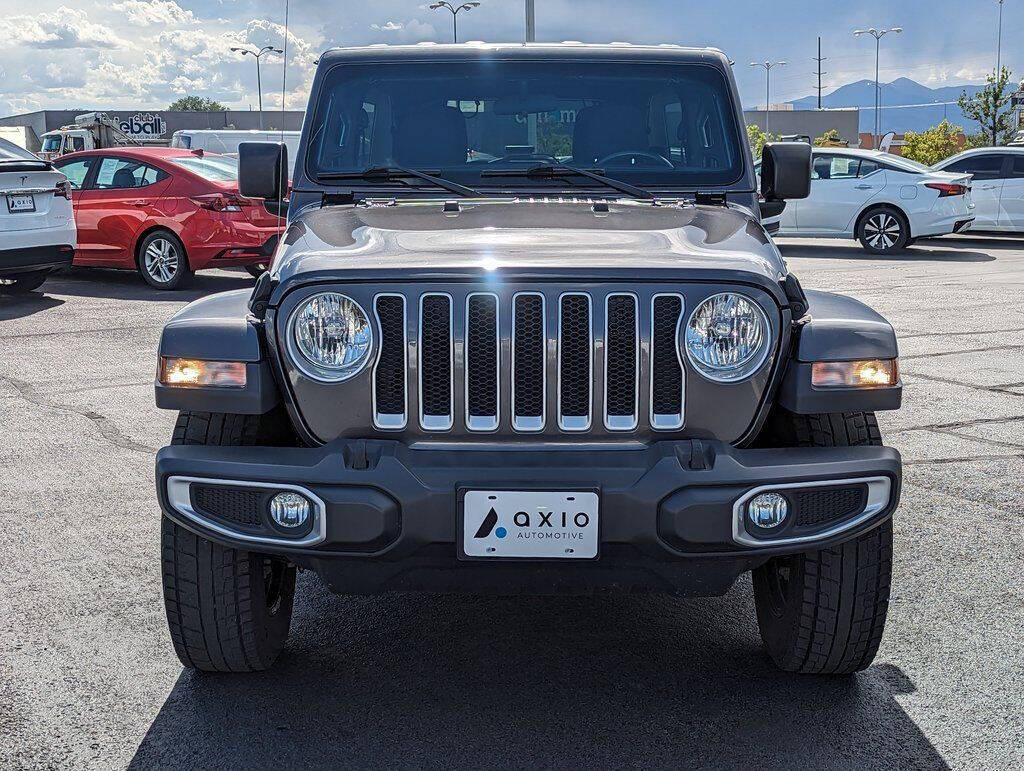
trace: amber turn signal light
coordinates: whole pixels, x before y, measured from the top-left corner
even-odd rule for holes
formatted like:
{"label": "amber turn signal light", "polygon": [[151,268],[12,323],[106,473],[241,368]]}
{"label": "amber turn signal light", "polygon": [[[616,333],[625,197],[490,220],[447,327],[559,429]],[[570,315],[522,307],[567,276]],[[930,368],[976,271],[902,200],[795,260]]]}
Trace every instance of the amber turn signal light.
{"label": "amber turn signal light", "polygon": [[813,362],[811,377],[812,386],[819,388],[857,388],[890,387],[895,386],[899,380],[898,359],[880,360],[871,360],[840,362]]}
{"label": "amber turn signal light", "polygon": [[244,362],[202,360],[174,357],[161,357],[159,376],[159,382],[164,385],[178,387],[216,387],[241,388],[246,385],[246,366]]}

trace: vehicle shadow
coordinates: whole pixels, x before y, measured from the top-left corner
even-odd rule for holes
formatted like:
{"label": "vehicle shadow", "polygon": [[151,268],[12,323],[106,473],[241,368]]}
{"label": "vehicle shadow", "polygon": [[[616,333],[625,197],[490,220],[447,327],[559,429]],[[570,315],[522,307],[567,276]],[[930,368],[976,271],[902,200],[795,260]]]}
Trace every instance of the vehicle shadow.
{"label": "vehicle shadow", "polygon": [[61,305],[66,301],[46,295],[47,285],[45,282],[41,290],[18,295],[8,295],[0,294],[0,322],[30,316]]}
{"label": "vehicle shadow", "polygon": [[[832,244],[824,246],[819,243],[796,243],[788,241],[777,244],[782,256],[790,258],[859,260],[886,262],[897,261],[920,262],[989,262],[998,259],[995,255],[985,252],[966,249],[934,248],[940,246],[945,247],[951,243],[944,240],[923,240],[901,252],[890,254],[873,254],[866,251],[858,244]],[[977,241],[970,241],[970,245],[979,246]],[[990,248],[986,242],[985,249]]]}
{"label": "vehicle shadow", "polygon": [[776,671],[763,653],[756,630],[749,581],[745,579],[724,599],[684,600],[655,596],[609,596],[593,598],[496,598],[412,595],[354,598],[332,596],[307,574],[302,577],[289,646],[273,671],[255,675],[203,675],[183,671],[139,747],[130,767],[267,767],[271,765],[373,767],[602,767],[759,766],[858,767],[870,764],[941,768],[945,763],[894,697],[915,689],[898,667],[882,664],[850,678],[799,677]]}
{"label": "vehicle shadow", "polygon": [[247,273],[222,270],[196,273],[186,289],[168,291],[155,289],[146,284],[137,273],[130,271],[99,268],[73,268],[53,276],[43,287],[55,294],[111,299],[166,301],[189,301],[210,294],[235,289],[252,287],[255,281]]}

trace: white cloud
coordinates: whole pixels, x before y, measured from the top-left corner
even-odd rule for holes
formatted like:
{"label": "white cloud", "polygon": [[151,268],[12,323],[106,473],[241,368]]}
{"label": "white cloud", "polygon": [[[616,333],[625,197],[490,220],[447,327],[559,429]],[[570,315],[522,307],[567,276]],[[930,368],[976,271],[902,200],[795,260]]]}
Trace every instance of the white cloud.
{"label": "white cloud", "polygon": [[436,39],[437,33],[433,25],[427,22],[422,22],[418,19],[414,18],[405,22],[389,20],[382,24],[375,23],[369,25],[369,28],[377,32],[387,33],[387,40],[392,41],[406,43],[418,42]]}
{"label": "white cloud", "polygon": [[189,23],[195,21],[195,17],[192,11],[183,9],[174,0],[125,0],[121,2],[111,4],[111,10],[122,12],[127,23],[138,26],[145,26]]}
{"label": "white cloud", "polygon": [[376,24],[371,24],[370,28],[375,30],[388,32],[401,30],[406,26],[402,23],[388,20],[384,25]]}
{"label": "white cloud", "polygon": [[125,46],[126,42],[105,26],[91,22],[86,12],[61,5],[56,11],[39,13],[35,15],[16,15],[0,18],[0,38],[4,39],[6,45],[21,45],[33,48],[116,48]]}

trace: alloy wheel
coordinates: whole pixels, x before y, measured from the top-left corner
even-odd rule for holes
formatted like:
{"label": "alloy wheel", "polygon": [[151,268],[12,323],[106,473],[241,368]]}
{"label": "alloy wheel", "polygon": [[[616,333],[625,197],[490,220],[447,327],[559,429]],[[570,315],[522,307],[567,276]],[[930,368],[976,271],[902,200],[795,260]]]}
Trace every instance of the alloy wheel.
{"label": "alloy wheel", "polygon": [[168,283],[173,280],[179,269],[179,257],[177,247],[167,238],[156,238],[151,241],[144,252],[144,267],[150,277],[158,283]]}
{"label": "alloy wheel", "polygon": [[879,212],[869,217],[864,226],[864,235],[865,239],[871,247],[880,251],[891,249],[899,240],[902,234],[902,228],[898,218],[886,212]]}

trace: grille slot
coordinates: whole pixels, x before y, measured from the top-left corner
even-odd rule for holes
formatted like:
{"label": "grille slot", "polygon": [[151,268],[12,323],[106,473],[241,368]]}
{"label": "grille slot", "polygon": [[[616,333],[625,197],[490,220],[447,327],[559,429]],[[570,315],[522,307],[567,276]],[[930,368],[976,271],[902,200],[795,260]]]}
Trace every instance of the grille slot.
{"label": "grille slot", "polygon": [[592,310],[590,295],[580,293],[566,293],[560,297],[558,350],[559,354],[558,401],[558,413],[559,427],[566,431],[587,431],[591,425],[593,370]]}
{"label": "grille slot", "polygon": [[683,309],[683,297],[678,294],[659,294],[652,297],[651,310],[651,397],[650,420],[652,428],[662,430],[675,430],[682,427],[684,420],[684,380],[678,347],[678,331]]}
{"label": "grille slot", "polygon": [[546,370],[546,334],[544,297],[540,293],[526,292],[513,295],[512,354],[512,420],[514,429],[522,431],[541,431],[545,424]]}
{"label": "grille slot", "polygon": [[420,424],[425,431],[443,431],[451,429],[453,424],[453,357],[452,300],[448,294],[433,293],[423,295],[420,300],[419,373],[420,408]]}
{"label": "grille slot", "polygon": [[796,527],[816,527],[838,519],[844,519],[859,513],[863,510],[867,502],[867,485],[861,485],[831,488],[799,490],[788,493],[792,500],[796,514],[794,523]]}
{"label": "grille slot", "polygon": [[375,425],[382,429],[403,429],[407,422],[406,404],[407,348],[405,297],[397,294],[382,294],[375,297],[375,311],[380,329],[380,349],[374,371],[374,385],[373,400]]}
{"label": "grille slot", "polygon": [[263,524],[260,512],[269,496],[267,490],[248,488],[192,484],[191,489],[192,505],[196,512],[204,516],[229,522],[238,526],[250,528],[262,528]]}
{"label": "grille slot", "polygon": [[474,293],[467,296],[466,309],[465,353],[466,427],[474,431],[496,430],[499,420],[499,332],[498,299],[495,294]]}
{"label": "grille slot", "polygon": [[631,294],[609,294],[606,299],[605,350],[605,427],[612,431],[627,431],[635,429],[638,423],[639,329],[636,296]]}

